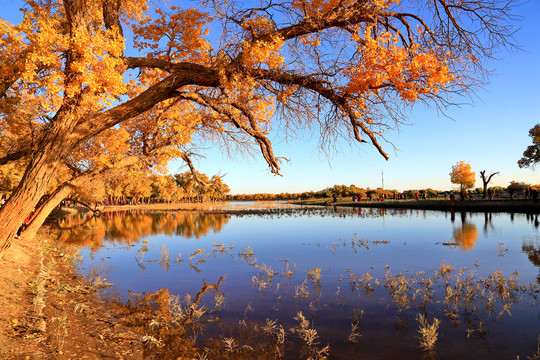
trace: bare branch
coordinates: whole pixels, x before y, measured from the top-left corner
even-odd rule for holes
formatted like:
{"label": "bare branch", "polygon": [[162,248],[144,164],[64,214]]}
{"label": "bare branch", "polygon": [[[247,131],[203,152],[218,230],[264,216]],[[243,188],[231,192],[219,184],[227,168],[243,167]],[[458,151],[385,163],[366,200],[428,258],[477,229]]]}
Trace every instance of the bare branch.
{"label": "bare branch", "polygon": [[[193,101],[199,104],[210,108],[219,113],[224,115],[238,128],[244,131],[252,137],[259,145],[262,153],[269,166],[272,173],[279,175],[279,165],[277,160],[273,153],[272,144],[261,130],[259,129],[256,121],[248,108],[241,104],[230,100],[218,100],[206,95],[199,93],[191,93],[183,92],[178,94],[182,98]],[[247,123],[242,117],[247,118]],[[236,113],[233,109],[239,110]]]}
{"label": "bare branch", "polygon": [[210,183],[204,180],[199,176],[197,171],[196,171],[192,161],[190,157],[193,154],[187,153],[183,153],[181,156],[182,160],[187,164],[194,178],[197,182],[198,183],[205,187],[207,187],[211,185]]}
{"label": "bare branch", "polygon": [[350,99],[337,93],[337,91],[327,87],[325,83],[309,76],[303,76],[291,73],[280,72],[260,69],[255,72],[256,76],[262,79],[275,81],[284,84],[295,84],[311,90],[319,94],[325,98],[348,115],[350,121],[353,127],[355,138],[358,142],[366,142],[360,138],[357,128],[359,127],[364,134],[368,136],[373,144],[384,158],[388,160],[388,156],[384,151],[376,138],[374,133],[362,122],[358,120],[354,112],[349,104]]}

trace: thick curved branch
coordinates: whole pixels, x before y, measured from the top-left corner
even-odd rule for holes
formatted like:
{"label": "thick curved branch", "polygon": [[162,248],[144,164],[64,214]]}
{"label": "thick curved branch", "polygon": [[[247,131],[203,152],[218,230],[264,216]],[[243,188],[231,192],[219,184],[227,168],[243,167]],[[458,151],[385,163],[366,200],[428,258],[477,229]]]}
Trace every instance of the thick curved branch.
{"label": "thick curved branch", "polygon": [[178,62],[176,63],[161,59],[144,57],[125,57],[125,64],[127,69],[143,68],[158,69],[166,71],[170,73],[183,71],[192,72],[200,72],[207,73],[210,69],[202,65],[186,62]]}
{"label": "thick curved branch", "polygon": [[25,148],[16,150],[8,153],[0,157],[0,165],[4,165],[10,162],[19,160],[31,154],[31,148],[30,146],[26,146]]}
{"label": "thick curved branch", "polygon": [[113,29],[118,31],[120,35],[124,35],[119,17],[120,6],[121,4],[121,0],[105,0],[103,3],[103,18],[105,26],[108,30]]}
{"label": "thick curved branch", "polygon": [[2,79],[0,82],[0,99],[4,98],[5,97],[7,92],[9,89],[18,79],[17,77],[12,77],[14,78]]}
{"label": "thick curved branch", "polygon": [[278,29],[270,33],[263,34],[253,39],[255,41],[263,41],[270,40],[272,37],[279,36],[286,40],[291,39],[318,32],[322,30],[336,27],[345,28],[352,24],[363,23],[376,23],[376,15],[362,6],[362,2],[357,2],[349,8],[342,8],[338,7],[324,14],[324,16],[318,18],[308,17],[301,21],[293,25]]}
{"label": "thick curved branch", "polygon": [[187,63],[176,64],[155,59],[133,58],[127,58],[126,63],[129,68],[141,67],[156,68],[172,71],[171,75],[149,88],[134,98],[126,102],[93,117],[79,124],[74,133],[75,141],[79,143],[101,132],[126,120],[141,114],[150,109],[155,105],[163,101],[176,96],[177,90],[185,86],[192,85],[214,87],[218,87],[220,83],[217,70],[199,65]]}

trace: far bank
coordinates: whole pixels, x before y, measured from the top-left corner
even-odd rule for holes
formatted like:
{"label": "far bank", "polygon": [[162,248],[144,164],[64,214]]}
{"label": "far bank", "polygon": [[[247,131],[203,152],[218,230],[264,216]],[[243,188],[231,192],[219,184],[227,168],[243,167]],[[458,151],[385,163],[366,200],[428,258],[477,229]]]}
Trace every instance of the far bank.
{"label": "far bank", "polygon": [[395,200],[373,201],[364,201],[354,202],[349,200],[336,202],[326,199],[318,199],[316,200],[295,201],[291,203],[296,205],[313,206],[329,206],[352,207],[400,208],[407,209],[452,211],[498,212],[523,213],[540,214],[540,202],[535,202],[531,200],[473,200],[457,201],[453,203],[449,200]]}
{"label": "far bank", "polygon": [[[501,212],[518,213],[540,214],[540,201],[536,202],[532,200],[511,200],[507,199],[501,200],[473,200],[457,201],[453,203],[449,200],[436,199],[418,200],[405,200],[363,201],[354,202],[348,199],[339,199],[335,202],[329,198],[323,199],[314,199],[294,201],[288,201],[288,204],[303,206],[330,206],[363,208],[361,207],[382,208],[412,209],[445,211]],[[156,211],[196,211],[211,212],[216,211],[231,210],[227,204],[234,204],[235,200],[230,202],[190,203],[171,203],[116,205],[99,206],[94,208],[100,212],[120,211],[133,210]],[[254,201],[253,204],[258,204],[279,203],[273,201]],[[79,211],[87,211],[90,209],[79,208]]]}

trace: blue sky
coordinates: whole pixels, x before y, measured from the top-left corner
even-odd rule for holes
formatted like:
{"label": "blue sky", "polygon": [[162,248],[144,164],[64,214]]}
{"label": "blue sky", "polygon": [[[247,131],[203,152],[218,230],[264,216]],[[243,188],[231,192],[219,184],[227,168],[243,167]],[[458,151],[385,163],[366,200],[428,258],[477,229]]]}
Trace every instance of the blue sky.
{"label": "blue sky", "polygon": [[[279,133],[271,133],[275,154],[290,159],[280,165],[282,176],[271,175],[263,158],[256,154],[255,158],[233,157],[225,156],[221,149],[209,147],[205,153],[206,157],[195,162],[199,170],[209,175],[217,173],[226,174],[224,180],[230,187],[233,193],[269,193],[315,191],[337,184],[376,188],[381,186],[381,173],[384,172],[384,188],[401,190],[430,188],[444,190],[453,188],[449,175],[452,165],[461,160],[470,163],[477,176],[476,187],[481,187],[480,170],[485,170],[489,173],[500,172],[489,185],[506,187],[512,180],[535,184],[540,184],[539,172],[531,169],[519,169],[517,161],[531,141],[527,131],[540,121],[538,107],[540,103],[540,35],[540,22],[536,21],[540,13],[540,0],[530,0],[516,9],[525,18],[515,26],[520,28],[514,39],[523,51],[513,53],[501,52],[498,59],[488,65],[494,72],[488,85],[478,90],[472,104],[454,108],[447,112],[448,117],[438,114],[436,110],[419,106],[412,111],[409,118],[411,125],[402,126],[398,131],[385,134],[398,150],[394,151],[391,144],[383,145],[391,157],[387,162],[370,144],[350,145],[344,141],[338,144],[334,152],[329,156],[318,151],[318,139],[316,134],[307,133],[288,142],[282,141]],[[0,0],[3,19],[16,22],[20,16],[17,12],[20,2],[13,0]],[[169,167],[172,173],[187,170],[180,167],[181,162],[172,162]]]}

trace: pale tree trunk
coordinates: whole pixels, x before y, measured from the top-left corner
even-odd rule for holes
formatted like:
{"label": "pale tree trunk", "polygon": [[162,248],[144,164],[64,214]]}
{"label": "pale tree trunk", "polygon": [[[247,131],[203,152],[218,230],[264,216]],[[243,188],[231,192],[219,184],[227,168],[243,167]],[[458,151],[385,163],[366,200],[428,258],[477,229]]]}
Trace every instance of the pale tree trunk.
{"label": "pale tree trunk", "polygon": [[[63,184],[54,191],[47,200],[42,203],[38,203],[37,207],[28,225],[22,234],[23,239],[30,240],[34,237],[38,230],[45,221],[51,212],[65,199],[71,195],[76,187],[83,186],[91,186],[91,182],[99,178],[103,175],[116,169],[113,167],[97,170],[97,169],[80,175]],[[130,156],[120,161],[116,166],[123,167],[128,167],[136,163],[139,158],[136,156]],[[90,206],[83,204],[95,213],[96,213],[96,209]]]}
{"label": "pale tree trunk", "polygon": [[39,206],[36,209],[29,224],[23,232],[21,236],[26,241],[31,240],[35,235],[41,226],[45,221],[51,212],[66,198],[70,195],[72,191],[72,187],[68,185],[63,185],[55,190],[53,194],[44,202]]}
{"label": "pale tree trunk", "polygon": [[55,177],[62,163],[63,158],[73,149],[75,143],[71,135],[75,117],[65,109],[60,109],[55,118],[55,122],[48,131],[44,139],[40,142],[39,146],[26,169],[24,174],[17,188],[0,211],[0,256],[10,245],[13,238],[27,216],[33,211]]}
{"label": "pale tree trunk", "polygon": [[40,142],[18,186],[5,205],[0,211],[0,223],[2,227],[0,231],[0,256],[9,247],[14,236],[26,217],[33,211],[55,177],[62,164],[63,159],[73,150],[77,141],[73,132],[73,128],[76,123],[77,116],[70,111],[70,107],[66,106],[58,111],[51,126],[47,131],[45,136]]}

